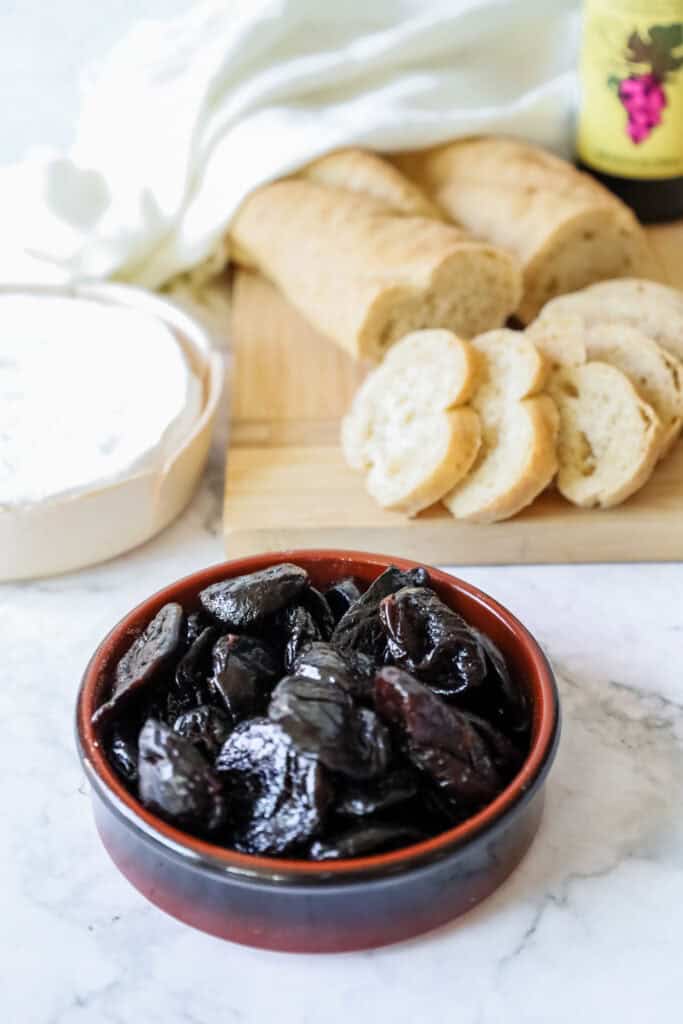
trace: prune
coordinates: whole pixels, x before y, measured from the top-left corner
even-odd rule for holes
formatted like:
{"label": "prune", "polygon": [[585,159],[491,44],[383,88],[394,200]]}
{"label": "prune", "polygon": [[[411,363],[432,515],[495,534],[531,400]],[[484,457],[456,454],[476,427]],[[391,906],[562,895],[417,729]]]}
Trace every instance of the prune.
{"label": "prune", "polygon": [[182,607],[174,602],[164,605],[116,665],[114,677],[114,686],[109,700],[98,708],[92,716],[93,723],[101,723],[106,719],[126,701],[157,676],[180,647],[185,616]]}
{"label": "prune", "polygon": [[331,836],[327,839],[314,841],[309,850],[309,857],[316,861],[336,860],[356,857],[388,850],[418,842],[424,836],[413,827],[399,824],[378,823],[357,826],[337,835]]}
{"label": "prune", "polygon": [[184,635],[184,644],[185,648],[189,648],[200,635],[203,631],[207,624],[203,620],[202,615],[198,612],[193,612],[187,615],[185,626]]}
{"label": "prune", "polygon": [[173,731],[189,740],[210,762],[214,761],[231,730],[231,724],[229,718],[217,707],[203,704],[189,710],[178,716],[173,724]]}
{"label": "prune", "polygon": [[339,621],[346,612],[361,596],[361,591],[353,578],[346,578],[339,581],[325,591],[324,596],[331,611],[335,623]]}
{"label": "prune", "polygon": [[505,659],[499,649],[487,635],[472,629],[485,655],[487,666],[486,685],[471,695],[472,710],[478,711],[480,715],[491,718],[498,727],[511,731],[517,739],[525,739],[530,725],[530,716],[528,702],[522,690],[513,684]]}
{"label": "prune", "polygon": [[284,666],[286,671],[290,672],[298,654],[310,644],[316,641],[322,640],[322,634],[315,620],[309,611],[302,606],[290,606],[281,613],[278,624],[284,635]]}
{"label": "prune", "polygon": [[238,653],[238,646],[242,638],[227,633],[215,643],[212,653],[212,668],[209,680],[209,688],[220,700],[232,723],[235,724],[243,719],[260,711],[263,703],[263,692],[260,685],[261,677],[251,661]]}
{"label": "prune", "polygon": [[172,694],[178,706],[184,709],[202,702],[207,679],[209,658],[217,633],[216,629],[212,627],[207,627],[197,636],[181,659],[176,669]]}
{"label": "prune", "polygon": [[305,570],[293,564],[283,563],[254,573],[222,581],[211,585],[200,592],[199,599],[203,608],[212,618],[235,632],[246,629],[294,601],[309,584],[309,577]]}
{"label": "prune", "polygon": [[230,820],[232,844],[237,850],[248,853],[277,855],[302,846],[322,830],[327,810],[332,798],[332,789],[324,768],[316,758],[305,755],[296,746],[290,736],[279,724],[263,718],[256,718],[238,725],[224,745],[215,765],[223,780],[230,804]]}
{"label": "prune", "polygon": [[108,747],[108,755],[110,762],[121,777],[129,783],[135,783],[138,778],[138,755],[137,742],[133,737],[125,735],[116,728],[112,734]]}
{"label": "prune", "polygon": [[336,622],[325,596],[315,588],[311,586],[302,592],[300,600],[302,606],[310,613],[318,628],[321,639],[325,641],[329,640],[335,627]]}
{"label": "prune", "polygon": [[355,817],[364,817],[408,801],[418,793],[418,781],[414,773],[406,769],[398,769],[377,779],[362,784],[358,783],[349,784],[341,791],[335,804],[335,812],[341,815]]}
{"label": "prune", "polygon": [[493,642],[446,606],[429,586],[428,570],[388,568],[362,593],[355,579],[340,580],[323,593],[311,586],[307,572],[289,563],[207,587],[185,612],[177,603],[164,606],[114,667],[111,697],[93,716],[109,761],[128,789],[148,807],[178,827],[245,853],[327,860],[364,855],[401,846],[453,827],[493,799],[517,772],[528,748],[529,710],[524,693],[514,685],[503,656]]}
{"label": "prune", "polygon": [[329,769],[356,778],[370,778],[381,774],[386,768],[390,754],[390,743],[388,733],[373,711],[363,708],[357,709],[347,692],[335,686],[305,678],[287,677],[280,682],[273,692],[268,711],[269,719],[279,723],[292,739],[299,750],[317,758]]}
{"label": "prune", "polygon": [[149,717],[141,730],[138,743],[139,797],[145,806],[175,824],[205,832],[215,831],[225,822],[225,803],[221,784],[204,757],[189,740],[177,734],[160,721]]}
{"label": "prune", "polygon": [[410,760],[430,777],[442,794],[457,806],[477,806],[492,799],[503,787],[503,781],[494,764],[486,743],[464,713],[445,704],[427,687],[402,670],[392,667],[385,667],[378,672],[375,683],[376,707],[381,717],[400,729],[404,736],[406,753]]}
{"label": "prune", "polygon": [[420,568],[404,572],[392,565],[374,581],[365,592],[348,610],[339,621],[332,635],[332,643],[344,650],[351,648],[364,653],[380,663],[384,660],[386,649],[386,638],[379,616],[379,606],[381,601],[389,595],[407,586],[423,586],[429,579],[426,569]]}
{"label": "prune", "polygon": [[357,699],[366,699],[374,690],[374,664],[372,660],[359,652],[351,650],[340,650],[327,643],[315,642],[306,646],[297,656],[291,668],[291,674],[338,686]]}
{"label": "prune", "polygon": [[381,622],[387,638],[387,652],[393,663],[413,674],[421,681],[427,683],[434,692],[444,696],[460,694],[480,686],[485,679],[487,668],[484,652],[476,635],[462,617],[445,605],[432,589],[421,587],[407,587],[385,598],[381,603],[379,613]]}

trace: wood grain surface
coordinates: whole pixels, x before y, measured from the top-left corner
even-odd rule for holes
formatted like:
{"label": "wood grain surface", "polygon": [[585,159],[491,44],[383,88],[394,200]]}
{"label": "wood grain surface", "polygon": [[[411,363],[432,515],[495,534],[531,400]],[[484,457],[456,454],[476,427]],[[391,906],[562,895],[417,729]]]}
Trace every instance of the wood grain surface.
{"label": "wood grain surface", "polygon": [[[565,502],[556,492],[548,492],[514,519],[493,525],[473,525],[455,521],[442,506],[435,506],[412,520],[378,507],[365,492],[361,476],[346,467],[338,444],[339,422],[367,368],[356,364],[330,340],[317,333],[264,279],[248,271],[239,271],[234,275],[231,330],[234,358],[230,447],[227,466],[224,517],[226,547],[231,558],[267,550],[324,546],[363,549],[443,564],[540,563],[669,560],[683,559],[683,442],[656,470],[648,484],[630,500],[613,510],[579,510]],[[683,223],[650,229],[650,234],[671,281],[683,289]]]}

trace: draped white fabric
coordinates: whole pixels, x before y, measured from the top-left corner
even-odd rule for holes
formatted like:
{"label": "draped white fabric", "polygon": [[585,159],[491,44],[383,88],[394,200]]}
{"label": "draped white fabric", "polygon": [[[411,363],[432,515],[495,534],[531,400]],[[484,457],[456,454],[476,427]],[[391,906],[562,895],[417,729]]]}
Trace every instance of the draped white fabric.
{"label": "draped white fabric", "polygon": [[0,281],[71,281],[115,276],[154,287],[203,261],[216,249],[237,206],[250,190],[339,145],[358,144],[385,151],[424,146],[462,135],[491,130],[522,136],[568,155],[572,146],[578,4],[574,0],[371,0],[204,0],[173,21],[140,23],[113,51],[86,91],[75,144],[69,154],[33,154],[20,164],[0,169]]}

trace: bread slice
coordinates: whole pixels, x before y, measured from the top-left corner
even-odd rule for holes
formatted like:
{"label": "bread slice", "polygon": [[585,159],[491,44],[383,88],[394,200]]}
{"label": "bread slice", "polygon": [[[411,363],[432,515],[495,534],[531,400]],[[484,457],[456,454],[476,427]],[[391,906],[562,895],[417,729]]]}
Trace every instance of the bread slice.
{"label": "bread slice", "polygon": [[475,240],[454,226],[430,218],[395,215],[383,203],[362,194],[292,178],[257,189],[243,202],[230,228],[238,258],[260,269],[310,322],[357,358],[377,360],[404,334],[423,327],[446,327],[465,338],[502,323],[519,302],[522,279],[515,258],[495,247]]}
{"label": "bread slice", "polygon": [[342,448],[349,465],[366,473],[367,492],[381,505],[412,516],[437,501],[468,471],[476,456],[480,442],[479,418],[471,408],[459,408],[471,395],[476,381],[476,357],[471,347],[447,330],[426,330],[409,334],[393,348],[382,364],[370,373],[355,396],[350,410],[342,424]]}
{"label": "bread slice", "polygon": [[661,449],[661,426],[654,410],[640,398],[632,384],[620,370],[606,363],[595,361],[581,365],[556,368],[550,375],[548,389],[560,412],[560,428],[558,446],[559,470],[557,480],[558,489],[570,502],[583,507],[610,507],[623,501],[640,488],[651,474]]}
{"label": "bread slice", "polygon": [[394,213],[444,220],[444,215],[419,187],[412,182],[390,163],[372,152],[358,148],[348,148],[330,153],[314,161],[297,173],[296,177],[324,185],[364,194],[383,204]]}
{"label": "bread slice", "polygon": [[557,411],[551,399],[539,393],[544,386],[548,368],[544,358],[527,338],[519,332],[502,329],[479,336],[471,344],[480,356],[480,380],[470,404],[481,420],[482,443],[478,457],[470,473],[444,499],[445,505],[456,518],[485,523],[510,517],[527,505],[550,483],[557,469],[555,448],[558,426]]}
{"label": "bread slice", "polygon": [[534,326],[562,318],[566,329],[571,326],[579,332],[585,328],[604,323],[620,324],[637,328],[679,360],[683,360],[683,291],[648,280],[629,278],[605,281],[576,292],[556,298],[542,309]]}
{"label": "bread slice", "polygon": [[434,149],[391,157],[394,165],[424,190],[451,219],[466,228],[475,236],[515,253],[523,268],[525,290],[516,315],[527,324],[549,299],[603,279],[625,276],[661,277],[662,273],[640,225],[630,209],[596,181],[567,162],[526,142],[500,136],[463,139]]}
{"label": "bread slice", "polygon": [[656,412],[662,425],[661,449],[660,458],[666,454],[679,436],[683,422],[683,365],[644,333],[628,325],[600,323],[577,330],[575,322],[571,317],[567,324],[559,317],[544,316],[529,327],[526,333],[543,352],[557,365],[580,365],[588,361],[601,361],[616,367],[630,380],[638,393]]}

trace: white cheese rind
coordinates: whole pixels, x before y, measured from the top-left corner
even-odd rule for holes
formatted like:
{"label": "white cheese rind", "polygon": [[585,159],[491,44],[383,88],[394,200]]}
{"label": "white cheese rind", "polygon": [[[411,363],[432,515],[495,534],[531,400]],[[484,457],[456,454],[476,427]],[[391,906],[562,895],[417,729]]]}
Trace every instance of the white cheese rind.
{"label": "white cheese rind", "polygon": [[[177,419],[159,448],[164,460],[152,458],[129,474],[65,496],[22,504],[0,504],[0,580],[24,579],[71,571],[116,556],[145,542],[164,528],[183,511],[195,491],[205,467],[226,373],[221,355],[213,346],[208,331],[193,315],[166,298],[123,284],[85,284],[67,289],[51,286],[0,287],[0,298],[16,294],[83,299],[142,312],[170,330],[181,345],[201,392],[201,412],[185,433],[182,419]],[[225,320],[213,325],[219,335]]]}
{"label": "white cheese rind", "polygon": [[161,468],[171,453],[181,445],[202,411],[202,386],[190,368],[179,342],[166,324],[148,312],[85,299],[42,294],[0,294],[0,508],[11,509],[83,494],[148,469]]}

